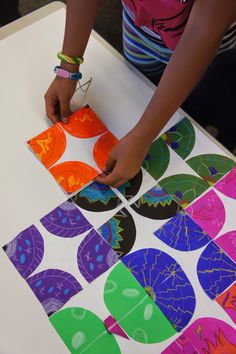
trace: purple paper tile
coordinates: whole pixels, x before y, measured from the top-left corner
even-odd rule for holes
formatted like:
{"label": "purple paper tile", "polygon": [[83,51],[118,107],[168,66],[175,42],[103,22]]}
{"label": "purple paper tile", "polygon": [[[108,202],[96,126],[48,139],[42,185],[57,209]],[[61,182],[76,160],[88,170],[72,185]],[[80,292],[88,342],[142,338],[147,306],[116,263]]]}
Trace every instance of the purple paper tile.
{"label": "purple paper tile", "polygon": [[187,214],[185,210],[182,209],[172,218],[160,228],[154,232],[154,235],[166,244],[173,248],[177,250],[184,251],[190,251],[198,249],[202,247],[212,240],[211,239],[202,228],[195,223]]}
{"label": "purple paper tile", "polygon": [[19,234],[10,242],[3,247],[3,249],[15,267],[21,275],[25,279],[30,276],[33,272],[38,266],[41,262],[43,257],[44,251],[44,242],[42,237],[40,233],[37,228],[33,225],[23,231]]}
{"label": "purple paper tile", "polygon": [[78,208],[72,201],[68,200],[55,209],[45,216],[40,220],[44,227],[51,233],[57,236],[68,238],[77,236],[92,228],[92,226],[84,216]]}
{"label": "purple paper tile", "polygon": [[71,297],[83,289],[82,288],[78,281],[70,274],[61,270],[55,269],[48,269],[37,274],[27,279],[29,285],[44,308],[44,309],[48,316],[52,315],[54,313],[60,309]]}
{"label": "purple paper tile", "polygon": [[118,261],[118,256],[107,242],[93,229],[85,238],[80,245],[78,250],[77,259],[79,269],[81,273],[88,282],[91,282],[107,270],[112,266]]}
{"label": "purple paper tile", "polygon": [[212,300],[219,296],[223,292],[232,284],[236,281],[236,265],[217,244],[213,241],[211,241],[202,253],[199,259],[197,266],[197,272],[200,284],[205,292]]}

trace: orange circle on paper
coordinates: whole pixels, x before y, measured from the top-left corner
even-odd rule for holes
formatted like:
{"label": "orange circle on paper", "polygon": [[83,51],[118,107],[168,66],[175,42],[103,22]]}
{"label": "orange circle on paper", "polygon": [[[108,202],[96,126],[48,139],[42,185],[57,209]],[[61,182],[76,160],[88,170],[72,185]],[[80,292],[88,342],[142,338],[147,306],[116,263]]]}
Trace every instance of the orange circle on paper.
{"label": "orange circle on paper", "polygon": [[52,166],[63,154],[65,150],[66,146],[66,137],[64,133],[62,128],[57,124],[56,124],[51,127],[40,134],[34,138],[28,141],[28,143],[31,148],[43,164],[48,168]]}
{"label": "orange circle on paper", "polygon": [[110,132],[108,131],[98,139],[94,146],[93,153],[95,162],[100,169],[103,170],[108,160],[109,156],[110,153],[113,148],[118,142],[117,138]]}
{"label": "orange circle on paper", "polygon": [[89,107],[83,107],[77,111],[72,114],[69,119],[69,122],[66,124],[61,123],[62,127],[69,133],[74,136],[80,138],[87,138],[94,137],[103,133],[107,131],[106,127],[99,118],[93,110]]}
{"label": "orange circle on paper", "polygon": [[76,161],[67,161],[69,162],[64,162],[54,166],[49,169],[50,172],[56,180],[67,193],[72,193],[76,191],[93,179],[98,176],[99,172],[89,165],[85,163]]}

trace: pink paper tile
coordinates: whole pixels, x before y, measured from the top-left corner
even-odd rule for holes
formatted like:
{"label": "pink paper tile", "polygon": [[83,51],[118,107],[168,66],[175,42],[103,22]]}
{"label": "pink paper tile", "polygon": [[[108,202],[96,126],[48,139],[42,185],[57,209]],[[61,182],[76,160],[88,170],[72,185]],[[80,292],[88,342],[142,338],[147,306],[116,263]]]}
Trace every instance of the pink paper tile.
{"label": "pink paper tile", "polygon": [[230,172],[219,181],[215,184],[214,188],[215,188],[222,193],[227,196],[231,198],[236,199],[236,167],[234,167]]}
{"label": "pink paper tile", "polygon": [[232,231],[230,231],[216,239],[215,241],[225,252],[226,253],[236,262],[236,230]]}
{"label": "pink paper tile", "polygon": [[184,335],[188,338],[198,354],[232,354],[236,353],[236,334],[235,329],[223,321],[215,318],[209,317],[196,319],[191,326],[186,330],[184,331]]}
{"label": "pink paper tile", "polygon": [[202,227],[202,228],[211,238],[215,238],[215,237],[219,232],[222,228],[225,222],[226,215],[225,214],[225,209],[223,204],[221,200],[215,192],[212,190],[208,192],[203,196],[199,199],[190,206],[186,208],[187,212],[198,225]]}

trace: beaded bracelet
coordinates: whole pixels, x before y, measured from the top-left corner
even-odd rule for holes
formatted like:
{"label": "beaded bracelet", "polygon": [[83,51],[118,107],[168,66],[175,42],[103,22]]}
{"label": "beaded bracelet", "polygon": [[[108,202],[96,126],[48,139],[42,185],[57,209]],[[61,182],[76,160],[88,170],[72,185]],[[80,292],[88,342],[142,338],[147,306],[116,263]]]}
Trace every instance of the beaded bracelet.
{"label": "beaded bracelet", "polygon": [[84,59],[79,57],[73,57],[66,55],[61,52],[59,52],[58,54],[57,52],[57,57],[64,62],[71,64],[74,64],[79,65],[83,63]]}
{"label": "beaded bracelet", "polygon": [[60,77],[69,79],[77,81],[81,79],[82,78],[82,74],[79,72],[69,72],[69,71],[59,67],[60,66],[55,66],[54,71],[56,74],[56,75]]}

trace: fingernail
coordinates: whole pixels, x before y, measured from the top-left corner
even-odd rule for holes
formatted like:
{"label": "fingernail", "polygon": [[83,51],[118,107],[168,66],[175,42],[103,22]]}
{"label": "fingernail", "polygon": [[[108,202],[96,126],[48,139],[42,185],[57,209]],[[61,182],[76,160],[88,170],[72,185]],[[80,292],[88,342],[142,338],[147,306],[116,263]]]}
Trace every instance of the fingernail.
{"label": "fingernail", "polygon": [[103,172],[98,176],[101,177],[106,177],[108,175],[104,172]]}
{"label": "fingernail", "polygon": [[69,122],[69,118],[65,117],[62,118],[63,123],[65,123],[65,124]]}

